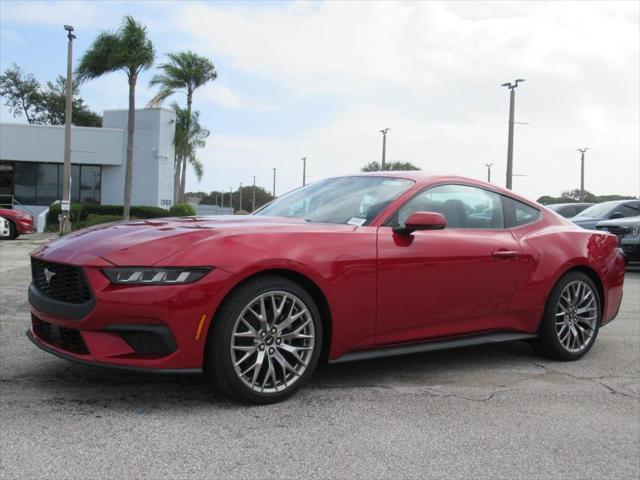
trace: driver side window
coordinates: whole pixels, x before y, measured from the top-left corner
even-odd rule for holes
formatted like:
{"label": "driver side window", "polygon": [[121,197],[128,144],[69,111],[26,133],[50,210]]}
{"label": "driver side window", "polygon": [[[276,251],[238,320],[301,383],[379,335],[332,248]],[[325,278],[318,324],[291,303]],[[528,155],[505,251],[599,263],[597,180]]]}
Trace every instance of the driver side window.
{"label": "driver side window", "polygon": [[414,212],[435,212],[442,213],[447,221],[447,228],[452,229],[466,228],[471,229],[504,229],[504,219],[501,196],[496,193],[479,188],[463,185],[440,185],[426,190],[410,200],[399,210],[397,220],[398,226],[404,226],[407,218]]}

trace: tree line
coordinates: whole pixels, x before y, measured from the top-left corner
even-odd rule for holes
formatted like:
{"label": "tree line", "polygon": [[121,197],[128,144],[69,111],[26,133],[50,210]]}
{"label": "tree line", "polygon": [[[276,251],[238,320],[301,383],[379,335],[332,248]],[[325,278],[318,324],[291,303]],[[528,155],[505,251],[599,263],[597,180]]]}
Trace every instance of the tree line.
{"label": "tree line", "polygon": [[608,195],[597,195],[585,190],[584,195],[582,193],[580,189],[575,189],[563,192],[557,197],[546,195],[538,198],[537,202],[544,205],[563,203],[574,203],[578,202],[593,203],[599,203],[607,201],[622,200],[634,199],[636,197],[612,194]]}
{"label": "tree line", "polygon": [[[184,195],[187,197],[193,197],[201,199],[200,204],[207,205],[215,205],[233,208],[236,211],[250,212],[255,211],[252,207],[254,186],[244,186],[231,192],[231,202],[230,200],[230,191],[222,192],[224,191],[215,190],[208,193],[200,191],[198,192],[189,192]],[[260,186],[255,186],[255,210],[259,208],[275,199],[271,192]],[[240,205],[240,192],[242,192],[242,205]]]}
{"label": "tree line", "polygon": [[[153,43],[149,37],[146,26],[129,16],[125,16],[117,30],[100,32],[80,59],[73,83],[73,104],[72,123],[79,126],[102,126],[102,117],[90,110],[79,96],[78,86],[84,82],[115,72],[124,73],[128,84],[128,110],[123,219],[129,219],[130,215],[133,174],[133,154],[135,123],[136,89],[140,73],[151,68],[155,62],[156,54]],[[187,166],[192,167],[199,181],[202,177],[204,166],[197,156],[197,150],[203,148],[210,133],[200,122],[200,113],[192,108],[195,90],[217,78],[217,72],[212,61],[191,51],[183,51],[167,54],[167,61],[158,66],[159,73],[151,79],[150,86],[159,88],[148,106],[158,106],[177,93],[184,93],[186,97],[186,107],[174,102],[172,106],[176,112],[174,144],[175,150],[174,203],[184,203]],[[0,76],[0,94],[5,100],[5,104],[15,117],[25,117],[29,124],[64,125],[66,95],[65,78],[59,75],[55,81],[40,84],[32,74],[25,73],[15,64]]]}

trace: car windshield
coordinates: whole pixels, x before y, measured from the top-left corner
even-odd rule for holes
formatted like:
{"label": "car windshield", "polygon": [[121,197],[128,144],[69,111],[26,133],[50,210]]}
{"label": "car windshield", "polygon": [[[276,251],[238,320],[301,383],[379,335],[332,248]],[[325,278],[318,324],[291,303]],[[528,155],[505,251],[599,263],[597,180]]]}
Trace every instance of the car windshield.
{"label": "car windshield", "polygon": [[602,218],[606,217],[609,212],[620,204],[616,203],[604,202],[590,207],[584,210],[577,215],[577,217],[598,218]]}
{"label": "car windshield", "polygon": [[255,213],[255,215],[273,216],[295,218],[302,218],[310,222],[337,223],[341,224],[366,225],[391,202],[412,186],[414,181],[406,179],[371,176],[352,176],[322,180],[288,193]]}

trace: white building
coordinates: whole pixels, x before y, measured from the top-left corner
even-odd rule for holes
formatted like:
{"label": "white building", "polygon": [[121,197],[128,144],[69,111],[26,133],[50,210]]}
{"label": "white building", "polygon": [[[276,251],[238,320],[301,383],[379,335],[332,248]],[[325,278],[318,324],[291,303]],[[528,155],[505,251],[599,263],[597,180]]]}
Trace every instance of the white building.
{"label": "white building", "polygon": [[[37,215],[47,210],[49,205],[62,197],[62,166],[64,158],[64,126],[52,126],[9,123],[0,123],[0,203],[5,203],[7,197],[11,197]],[[123,205],[126,156],[127,120],[127,110],[106,110],[103,116],[103,128],[72,127],[71,158],[71,202],[93,202],[101,204]],[[136,110],[134,141],[132,204],[169,208],[173,201],[175,111],[165,108],[145,108]]]}

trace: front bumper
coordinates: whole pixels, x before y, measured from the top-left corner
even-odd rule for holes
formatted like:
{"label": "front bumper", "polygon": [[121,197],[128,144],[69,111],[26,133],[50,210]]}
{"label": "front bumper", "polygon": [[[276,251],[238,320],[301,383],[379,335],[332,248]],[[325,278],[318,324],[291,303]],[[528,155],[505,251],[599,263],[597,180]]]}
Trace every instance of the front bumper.
{"label": "front bumper", "polygon": [[73,355],[64,350],[56,348],[42,341],[29,329],[25,334],[33,344],[39,348],[58,357],[81,365],[92,366],[97,366],[133,372],[144,373],[181,374],[198,374],[202,373],[202,368],[185,369],[171,369],[167,368],[163,369],[136,367],[119,364],[113,364],[101,362],[97,362],[90,358],[82,358],[77,355]]}
{"label": "front bumper", "polygon": [[105,366],[137,371],[155,370],[174,373],[196,373],[202,370],[207,334],[213,315],[225,294],[228,287],[230,274],[216,268],[199,281],[192,284],[167,286],[120,286],[111,284],[98,267],[88,266],[82,268],[92,293],[91,305],[75,306],[58,302],[51,302],[34,284],[30,287],[29,298],[33,324],[26,334],[35,345],[50,353],[78,363]]}
{"label": "front bumper", "polygon": [[20,234],[28,234],[33,233],[33,226],[34,222],[32,218],[23,218],[19,217],[15,219],[16,230]]}

